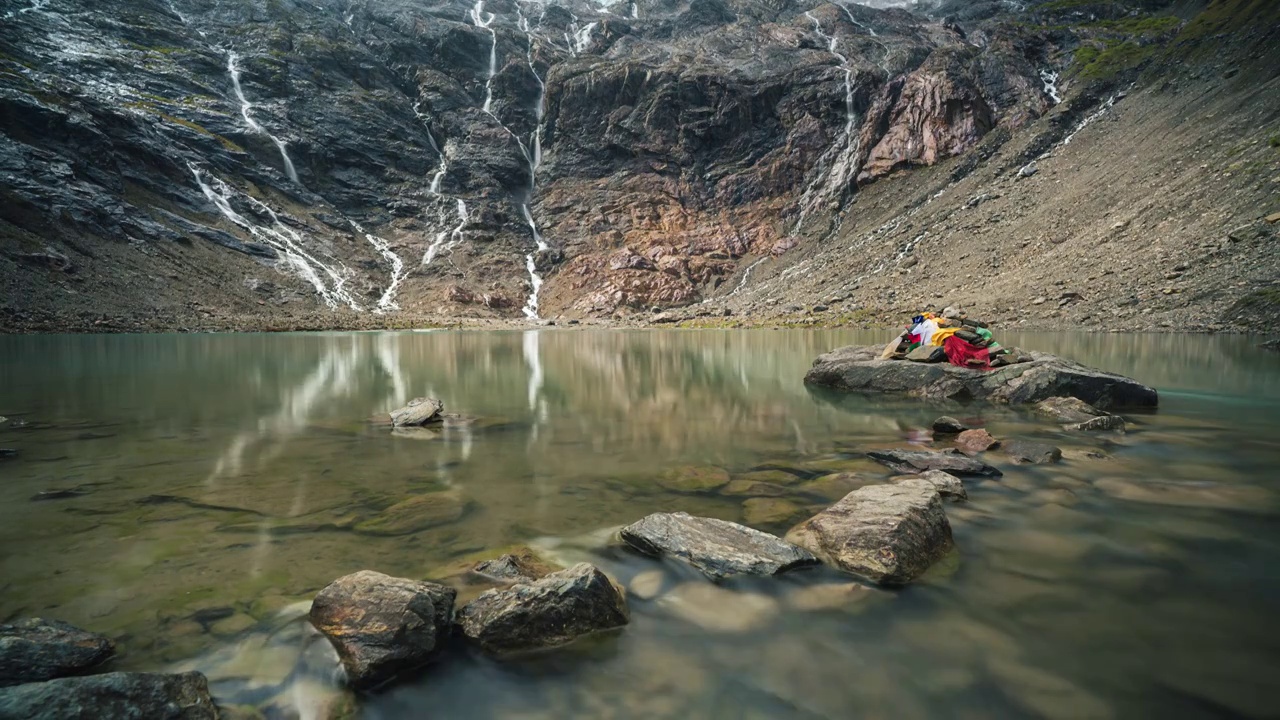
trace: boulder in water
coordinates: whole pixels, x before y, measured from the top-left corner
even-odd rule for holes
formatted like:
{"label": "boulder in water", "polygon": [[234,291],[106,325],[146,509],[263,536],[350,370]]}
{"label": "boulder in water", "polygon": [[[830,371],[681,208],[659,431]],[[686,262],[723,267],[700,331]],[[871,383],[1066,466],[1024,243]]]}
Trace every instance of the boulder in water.
{"label": "boulder in water", "polygon": [[516,582],[537,580],[557,570],[537,556],[532,550],[526,549],[516,553],[507,553],[495,559],[478,562],[470,571],[483,577],[503,582]]}
{"label": "boulder in water", "polygon": [[775,536],[734,523],[718,519],[693,516],[681,513],[654,513],[620,530],[621,539],[629,546],[645,555],[677,557],[688,562],[713,580],[737,575],[775,575],[795,568],[818,564],[818,559],[808,552]]}
{"label": "boulder in water", "polygon": [[34,720],[217,720],[219,713],[209,694],[206,677],[196,672],[174,674],[117,672],[84,677],[64,678],[0,689],[0,718]]}
{"label": "boulder in water", "polygon": [[927,480],[917,478],[892,484],[868,486],[852,492],[839,502],[793,528],[786,536],[787,540],[808,550],[825,562],[842,570],[862,576],[882,585],[905,585],[918,577],[953,548],[951,529],[935,486]]}
{"label": "boulder in water", "polygon": [[1062,459],[1062,451],[1058,448],[1049,444],[1023,440],[1010,440],[1003,443],[1001,447],[1004,453],[1008,455],[1016,462],[1022,464],[1048,464],[1057,462]]}
{"label": "boulder in water", "polygon": [[115,650],[112,641],[105,637],[60,621],[32,618],[0,626],[0,687],[47,680],[80,674],[113,658]]}
{"label": "boulder in water", "polygon": [[958,367],[948,363],[927,364],[878,359],[879,347],[851,347],[838,349],[820,356],[805,376],[806,385],[848,392],[901,394],[932,400],[985,400],[1008,404],[1031,404],[1053,397],[1070,396],[1102,408],[1129,407],[1155,407],[1159,401],[1156,391],[1129,378],[1093,369],[1065,359],[1041,353],[1030,353],[1029,362],[1014,364],[989,371]]}
{"label": "boulder in water", "polygon": [[686,466],[672,469],[662,474],[657,480],[658,484],[667,489],[677,492],[687,493],[710,492],[727,485],[730,481],[730,475],[726,469],[712,466]]}
{"label": "boulder in water", "polygon": [[570,568],[549,574],[539,579],[485,592],[460,610],[457,621],[463,635],[488,653],[497,654],[527,651],[563,645],[587,634],[621,627],[629,623],[629,612],[622,592],[600,571],[588,563],[580,563]]}
{"label": "boulder in water", "polygon": [[1099,409],[1075,397],[1051,397],[1036,404],[1036,411],[1053,418],[1063,424],[1063,429],[1075,431],[1124,431],[1126,427],[1125,419]]}
{"label": "boulder in water", "polygon": [[948,416],[943,416],[934,420],[931,427],[934,433],[948,435],[956,435],[970,429],[970,428],[955,418]]}
{"label": "boulder in water", "polygon": [[970,453],[984,452],[1000,445],[1000,441],[993,437],[984,429],[973,429],[960,432],[955,441],[957,445],[964,451]]}
{"label": "boulder in water", "polygon": [[319,592],[313,602],[310,614],[311,623],[332,642],[346,671],[349,684],[358,689],[368,689],[388,682],[403,672],[418,668],[432,660],[451,630],[456,590],[438,584],[394,577],[366,570],[339,578]]}
{"label": "boulder in water", "polygon": [[416,427],[444,421],[441,416],[444,406],[440,400],[425,397],[413,399],[406,406],[389,412],[393,427]]}
{"label": "boulder in water", "polygon": [[785,499],[769,497],[756,497],[746,500],[743,504],[743,519],[748,525],[757,526],[771,526],[785,524],[795,519],[804,512],[802,508],[794,503]]}
{"label": "boulder in water", "polygon": [[905,475],[892,478],[891,482],[899,483],[915,479],[922,479],[931,483],[943,498],[959,501],[968,499],[967,492],[960,478],[947,472],[939,470],[931,470],[917,475]]}
{"label": "boulder in water", "polygon": [[867,453],[868,457],[889,467],[898,473],[917,474],[931,470],[941,470],[959,476],[980,476],[993,477],[1002,475],[1000,470],[979,460],[967,456],[955,449],[950,449],[943,451],[903,451],[895,450],[873,451]]}

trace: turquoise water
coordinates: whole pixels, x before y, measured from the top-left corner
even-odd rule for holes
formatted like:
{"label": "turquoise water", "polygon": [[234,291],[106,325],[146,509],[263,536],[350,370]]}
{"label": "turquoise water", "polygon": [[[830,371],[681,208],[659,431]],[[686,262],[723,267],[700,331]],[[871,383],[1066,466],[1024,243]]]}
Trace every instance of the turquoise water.
{"label": "turquoise water", "polygon": [[[800,381],[815,355],[840,345],[886,338],[858,331],[547,331],[268,335],[0,337],[0,446],[19,453],[0,462],[0,619],[37,615],[62,619],[118,639],[121,669],[201,669],[222,703],[252,706],[269,717],[420,717],[425,709],[453,718],[1238,717],[1275,717],[1274,680],[1280,667],[1280,533],[1275,466],[1280,459],[1280,359],[1246,339],[1165,335],[1005,334],[1000,339],[1136,377],[1162,391],[1160,410],[1133,416],[1128,434],[1075,435],[1021,411],[986,406],[940,407],[902,400],[836,397],[808,391]],[[654,481],[665,469],[712,464],[736,475],[780,467],[797,477],[791,517],[761,527],[778,533],[840,495],[807,483],[837,470],[886,479],[890,473],[860,455],[870,449],[928,444],[924,428],[942,412],[985,427],[996,437],[1052,441],[1067,455],[1057,466],[1019,467],[995,450],[986,458],[1005,472],[1003,479],[968,482],[969,502],[947,506],[958,550],[921,582],[899,592],[837,590],[850,579],[824,572],[712,586],[678,567],[638,558],[612,545],[611,531],[650,512],[680,510],[744,522],[744,497],[670,492]],[[514,545],[529,545],[555,561],[591,560],[624,584],[659,573],[657,597],[630,596],[633,621],[624,631],[517,662],[493,662],[456,649],[418,677],[375,697],[352,700],[335,685],[333,654],[306,629],[306,601],[330,580],[363,567],[406,577],[453,579],[462,560],[496,555]],[[375,416],[424,394],[470,419],[437,432],[396,433]],[[438,524],[374,533],[396,501],[434,492],[457,511]]]}

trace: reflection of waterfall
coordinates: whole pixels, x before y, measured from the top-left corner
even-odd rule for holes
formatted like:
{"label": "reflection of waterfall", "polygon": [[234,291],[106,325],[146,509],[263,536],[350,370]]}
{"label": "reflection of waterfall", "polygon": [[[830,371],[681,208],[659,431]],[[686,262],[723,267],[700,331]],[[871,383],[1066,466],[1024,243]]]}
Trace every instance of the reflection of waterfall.
{"label": "reflection of waterfall", "polygon": [[857,158],[859,147],[858,136],[855,131],[857,118],[854,106],[853,72],[848,57],[837,50],[837,38],[826,34],[817,18],[809,10],[804,15],[811,20],[815,33],[826,43],[828,52],[837,59],[842,70],[844,79],[844,100],[846,121],[840,137],[819,160],[819,170],[802,195],[800,202],[800,213],[791,234],[799,232],[810,212],[816,210],[819,203],[845,190],[853,179],[857,168]]}
{"label": "reflection of waterfall", "polygon": [[537,410],[544,378],[539,345],[539,332],[535,330],[531,330],[523,332],[522,343],[523,356],[529,370],[528,389],[528,403],[531,411]]}
{"label": "reflection of waterfall", "polygon": [[244,94],[241,83],[241,71],[237,63],[240,56],[233,52],[228,52],[227,69],[232,81],[235,94],[240,103],[241,115],[251,130],[267,137],[276,145],[281,155],[287,175],[294,183],[300,183],[299,178],[293,163],[289,157],[285,143],[254,120],[250,113],[252,106]]}

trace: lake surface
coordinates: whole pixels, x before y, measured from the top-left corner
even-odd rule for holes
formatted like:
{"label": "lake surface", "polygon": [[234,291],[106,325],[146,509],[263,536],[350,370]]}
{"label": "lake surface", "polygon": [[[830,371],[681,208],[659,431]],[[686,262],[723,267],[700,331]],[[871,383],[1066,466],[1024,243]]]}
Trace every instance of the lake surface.
{"label": "lake surface", "polygon": [[[0,464],[0,620],[33,615],[62,619],[118,639],[118,670],[203,670],[220,702],[256,707],[267,717],[479,718],[1188,718],[1277,717],[1280,668],[1280,358],[1244,338],[1158,335],[1003,334],[1005,344],[1054,352],[1144,381],[1162,391],[1159,412],[1131,416],[1128,434],[1071,434],[1022,410],[811,394],[800,381],[815,355],[843,344],[885,341],[884,333],[849,331],[545,331],[354,334],[0,337],[0,446],[19,451]],[[892,473],[861,455],[869,449],[929,445],[928,424],[944,412],[1005,438],[1040,439],[1060,446],[1067,457],[1056,466],[1018,466],[995,450],[985,455],[1005,477],[967,483],[969,502],[946,505],[958,550],[918,583],[900,591],[848,590],[849,579],[825,570],[714,587],[681,567],[630,555],[611,540],[616,528],[652,512],[679,510],[742,522],[744,497],[671,493],[655,481],[664,471],[686,465],[716,465],[736,475],[780,469],[793,476],[798,516],[759,527],[779,533],[842,495],[813,479],[841,470],[884,479]],[[415,680],[355,703],[336,687],[334,653],[306,625],[307,602],[325,583],[361,568],[413,578],[450,579],[466,563],[523,543],[562,563],[592,561],[625,585],[660,571],[657,596],[630,594],[631,625],[556,652],[502,663],[454,650]],[[373,417],[424,394],[473,419],[436,432],[397,433]],[[422,529],[382,522],[394,502],[440,492],[462,515]]]}

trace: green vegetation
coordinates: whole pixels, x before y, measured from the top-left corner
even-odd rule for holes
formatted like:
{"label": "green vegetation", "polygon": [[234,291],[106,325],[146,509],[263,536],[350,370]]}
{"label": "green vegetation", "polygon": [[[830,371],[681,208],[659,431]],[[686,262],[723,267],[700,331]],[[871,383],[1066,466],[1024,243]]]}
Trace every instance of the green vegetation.
{"label": "green vegetation", "polygon": [[1280,148],[1280,133],[1275,133],[1268,138],[1268,143],[1269,147],[1276,148]]}
{"label": "green vegetation", "polygon": [[216,139],[228,150],[234,152],[244,152],[244,148],[225,137],[215,133],[194,122],[165,113],[151,103],[139,101],[125,102],[125,107],[150,113],[172,124],[178,125],[203,135]]}
{"label": "green vegetation", "polygon": [[1074,61],[1069,72],[1075,77],[1087,80],[1098,80],[1112,78],[1124,72],[1138,68],[1157,54],[1160,46],[1152,44],[1144,45],[1129,41],[1105,44],[1101,50],[1095,46],[1084,46],[1077,50]]}

